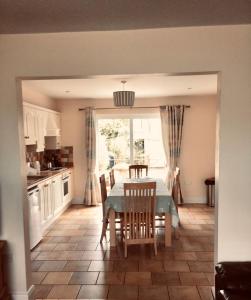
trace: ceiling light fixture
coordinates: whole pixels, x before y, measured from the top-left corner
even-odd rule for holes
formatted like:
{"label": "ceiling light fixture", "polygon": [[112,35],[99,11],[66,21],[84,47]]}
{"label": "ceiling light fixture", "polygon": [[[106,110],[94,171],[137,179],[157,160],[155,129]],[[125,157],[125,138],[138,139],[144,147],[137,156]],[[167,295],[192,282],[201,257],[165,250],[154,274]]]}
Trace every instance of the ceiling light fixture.
{"label": "ceiling light fixture", "polygon": [[123,85],[123,89],[124,90],[120,91],[113,92],[114,105],[118,107],[132,107],[134,104],[135,96],[135,92],[133,91],[126,91],[125,92],[124,87],[127,82],[128,81],[122,80],[121,82]]}

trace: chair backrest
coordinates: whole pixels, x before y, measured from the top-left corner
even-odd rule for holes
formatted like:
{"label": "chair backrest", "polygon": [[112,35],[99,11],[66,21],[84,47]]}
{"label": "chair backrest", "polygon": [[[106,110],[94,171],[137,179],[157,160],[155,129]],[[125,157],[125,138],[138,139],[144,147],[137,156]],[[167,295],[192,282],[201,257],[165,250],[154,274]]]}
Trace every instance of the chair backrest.
{"label": "chair backrest", "polygon": [[129,177],[132,178],[132,176],[138,178],[142,177],[143,171],[144,169],[147,177],[148,173],[148,165],[130,165],[129,168]]}
{"label": "chair backrest", "polygon": [[100,184],[101,195],[102,205],[103,219],[105,216],[105,207],[104,203],[107,198],[107,190],[105,176],[103,173],[99,178]]}
{"label": "chair backrest", "polygon": [[151,239],[155,237],[155,217],[156,195],[156,182],[149,182],[145,183],[124,183],[124,211],[125,233],[125,239],[130,240],[147,240]]}
{"label": "chair backrest", "polygon": [[107,197],[107,192],[106,183],[105,176],[103,173],[99,178],[100,183],[101,195],[102,202],[103,204],[106,199]]}
{"label": "chair backrest", "polygon": [[173,183],[172,192],[172,196],[176,206],[176,208],[178,204],[183,201],[181,190],[180,183],[180,170],[177,166],[176,169],[174,172]]}
{"label": "chair backrest", "polygon": [[110,186],[112,189],[115,183],[114,169],[113,171],[113,169],[109,172],[110,182]]}

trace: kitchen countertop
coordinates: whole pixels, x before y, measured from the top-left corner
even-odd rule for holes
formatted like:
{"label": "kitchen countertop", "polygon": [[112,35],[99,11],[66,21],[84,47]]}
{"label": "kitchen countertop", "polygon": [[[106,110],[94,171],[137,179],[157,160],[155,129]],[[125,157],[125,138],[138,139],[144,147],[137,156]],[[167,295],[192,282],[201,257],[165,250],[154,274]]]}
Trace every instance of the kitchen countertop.
{"label": "kitchen countertop", "polygon": [[35,175],[27,176],[27,188],[29,189],[43,182],[56,176],[72,169],[74,168],[72,167],[66,167],[59,170],[48,170],[42,171],[39,173]]}

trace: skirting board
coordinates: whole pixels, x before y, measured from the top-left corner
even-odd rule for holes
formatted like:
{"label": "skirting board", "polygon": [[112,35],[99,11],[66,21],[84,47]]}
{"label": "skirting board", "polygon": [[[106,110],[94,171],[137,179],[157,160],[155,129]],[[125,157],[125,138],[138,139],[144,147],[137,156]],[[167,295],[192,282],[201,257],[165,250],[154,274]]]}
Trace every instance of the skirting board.
{"label": "skirting board", "polygon": [[207,202],[206,197],[204,196],[196,196],[194,197],[184,197],[184,204],[188,203],[191,204],[206,204]]}
{"label": "skirting board", "polygon": [[11,299],[16,300],[27,300],[31,299],[31,295],[35,287],[33,286],[35,285],[32,285],[27,292],[21,292],[11,293]]}
{"label": "skirting board", "polygon": [[72,199],[72,204],[83,204],[83,197],[76,197]]}

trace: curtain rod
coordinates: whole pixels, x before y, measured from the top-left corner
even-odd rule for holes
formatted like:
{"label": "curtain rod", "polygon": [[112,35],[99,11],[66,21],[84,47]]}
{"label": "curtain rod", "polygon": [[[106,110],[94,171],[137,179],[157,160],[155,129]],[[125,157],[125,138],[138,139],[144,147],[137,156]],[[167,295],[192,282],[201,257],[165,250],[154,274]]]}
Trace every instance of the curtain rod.
{"label": "curtain rod", "polygon": [[[151,109],[165,107],[169,105],[164,105],[162,106],[154,106],[138,107],[117,107],[107,108],[109,107],[101,108],[93,108],[96,110],[108,110],[125,109]],[[86,109],[87,108],[80,108],[77,110],[82,111]],[[185,108],[189,108],[192,106],[188,105],[185,105]],[[173,105],[179,107],[183,105]]]}

